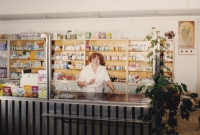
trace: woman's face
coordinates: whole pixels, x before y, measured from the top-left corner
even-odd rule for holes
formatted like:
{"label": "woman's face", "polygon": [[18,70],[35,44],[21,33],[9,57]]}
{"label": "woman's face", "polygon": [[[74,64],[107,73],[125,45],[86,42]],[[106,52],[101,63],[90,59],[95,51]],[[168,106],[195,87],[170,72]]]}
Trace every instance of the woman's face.
{"label": "woman's face", "polygon": [[100,60],[98,56],[97,56],[91,60],[91,63],[98,66],[100,64]]}

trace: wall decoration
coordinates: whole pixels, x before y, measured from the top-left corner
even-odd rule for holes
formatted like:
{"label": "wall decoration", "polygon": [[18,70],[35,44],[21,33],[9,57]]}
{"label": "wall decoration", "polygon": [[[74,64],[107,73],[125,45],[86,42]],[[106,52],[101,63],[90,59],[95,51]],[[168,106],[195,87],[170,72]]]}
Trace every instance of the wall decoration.
{"label": "wall decoration", "polygon": [[195,25],[194,21],[179,21],[179,30],[178,34],[179,32],[178,38],[179,48],[194,48],[194,44],[195,30]]}

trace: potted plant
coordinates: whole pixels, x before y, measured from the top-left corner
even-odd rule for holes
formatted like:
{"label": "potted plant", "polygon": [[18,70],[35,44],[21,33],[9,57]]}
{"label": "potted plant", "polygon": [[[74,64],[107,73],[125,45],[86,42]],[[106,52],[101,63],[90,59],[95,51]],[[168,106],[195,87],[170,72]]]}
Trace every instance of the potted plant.
{"label": "potted plant", "polygon": [[[149,48],[149,52],[148,56],[154,58],[148,63],[151,65],[156,65],[155,69],[155,73],[153,74],[152,78],[154,82],[153,84],[147,86],[143,85],[136,88],[136,92],[138,93],[145,89],[145,96],[151,100],[150,103],[150,112],[149,116],[148,114],[138,116],[138,119],[141,120],[145,121],[149,119],[153,119],[152,133],[159,135],[165,134],[169,135],[176,135],[178,134],[175,129],[177,125],[177,120],[179,115],[184,119],[188,120],[191,112],[195,111],[195,108],[191,100],[192,99],[196,100],[195,99],[199,96],[195,93],[186,94],[187,92],[187,87],[186,85],[182,83],[180,84],[173,82],[173,79],[169,78],[169,76],[164,75],[163,70],[166,68],[163,63],[162,58],[163,53],[167,49],[166,44],[166,39],[160,36],[158,31],[156,32],[155,32],[155,28],[153,28],[153,32],[146,36],[145,40],[147,40],[152,44]],[[186,95],[187,96],[187,98],[182,98]],[[156,33],[156,37],[152,34],[154,34]],[[156,47],[158,46],[162,45],[161,46],[163,47]],[[151,118],[149,117],[152,116]]]}
{"label": "potted plant", "polygon": [[168,39],[173,39],[171,38],[175,37],[175,35],[174,31],[167,31],[169,32],[165,32],[164,34],[167,38],[168,36]]}

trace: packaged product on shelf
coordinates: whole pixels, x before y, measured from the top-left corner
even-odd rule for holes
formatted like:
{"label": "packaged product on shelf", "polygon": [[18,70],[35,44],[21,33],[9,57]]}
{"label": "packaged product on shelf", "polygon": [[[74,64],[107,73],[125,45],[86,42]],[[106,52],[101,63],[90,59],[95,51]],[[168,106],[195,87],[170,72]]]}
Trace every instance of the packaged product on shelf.
{"label": "packaged product on shelf", "polygon": [[37,98],[38,98],[38,86],[32,86],[32,97]]}
{"label": "packaged product on shelf", "polygon": [[71,35],[71,39],[77,39],[76,34],[74,33],[72,34]]}
{"label": "packaged product on shelf", "polygon": [[91,35],[91,32],[86,32],[85,35],[85,39],[90,39]]}
{"label": "packaged product on shelf", "polygon": [[2,86],[3,91],[3,95],[6,96],[12,96],[11,87],[9,87],[5,85]]}
{"label": "packaged product on shelf", "polygon": [[109,32],[107,34],[107,39],[112,39],[112,34],[113,33]]}
{"label": "packaged product on shelf", "polygon": [[71,39],[71,30],[68,30],[67,33],[67,39]]}
{"label": "packaged product on shelf", "polygon": [[41,84],[46,84],[47,80],[46,76],[47,78],[46,70],[38,70],[38,83]]}
{"label": "packaged product on shelf", "polygon": [[38,84],[39,96],[39,98],[46,98],[46,88],[47,90],[46,84]]}
{"label": "packaged product on shelf", "polygon": [[0,34],[0,39],[4,39],[4,34]]}
{"label": "packaged product on shelf", "polygon": [[2,84],[0,84],[0,96],[3,96],[3,93]]}
{"label": "packaged product on shelf", "polygon": [[32,97],[32,86],[30,85],[24,85],[24,97]]}
{"label": "packaged product on shelf", "polygon": [[19,88],[19,86],[14,86],[16,87],[11,87],[12,95],[13,96],[17,97],[21,97],[24,96],[24,89],[23,88]]}
{"label": "packaged product on shelf", "polygon": [[84,39],[85,38],[85,34],[82,32],[83,33],[79,32],[81,33],[77,33],[77,39]]}
{"label": "packaged product on shelf", "polygon": [[99,36],[100,39],[106,39],[106,33],[105,32],[101,32]]}
{"label": "packaged product on shelf", "polygon": [[54,40],[58,39],[58,33],[53,33],[53,38]]}

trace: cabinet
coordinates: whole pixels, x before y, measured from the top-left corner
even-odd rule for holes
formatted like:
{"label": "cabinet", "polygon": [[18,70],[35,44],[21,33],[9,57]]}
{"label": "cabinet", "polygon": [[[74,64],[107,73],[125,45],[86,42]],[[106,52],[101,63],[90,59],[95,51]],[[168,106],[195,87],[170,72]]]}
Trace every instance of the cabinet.
{"label": "cabinet", "polygon": [[[126,78],[127,74],[127,40],[125,39],[89,39],[91,40],[86,40],[86,65],[90,64],[89,63],[88,57],[94,52],[98,52],[102,54],[104,56],[105,66],[107,69],[110,76],[111,80],[117,89],[119,91],[123,91],[123,93],[126,89],[127,77]],[[110,90],[105,84],[104,89],[105,87],[104,92],[110,92]]]}
{"label": "cabinet", "polygon": [[[127,56],[126,52],[127,48],[127,40],[106,40],[101,39],[103,40],[86,40],[86,65],[90,64],[89,63],[88,58],[93,52],[97,52],[101,53],[104,57],[105,63],[106,69],[107,67],[108,72],[111,77],[111,81],[126,83],[126,69],[127,65],[126,64],[127,60]],[[113,78],[118,78],[114,80]]]}
{"label": "cabinet", "polygon": [[174,43],[175,43],[174,39],[167,39],[166,43],[167,42],[168,49],[167,47],[166,53],[165,51],[162,60],[163,58],[163,66],[165,66],[164,71],[164,75],[168,76],[173,80],[174,73],[173,69],[174,71]]}
{"label": "cabinet", "polygon": [[[50,70],[50,74],[52,82],[51,85],[53,90],[68,91],[80,91],[81,88],[77,86],[76,81],[83,67],[88,65],[90,63],[88,59],[92,53],[97,52],[103,54],[105,62],[105,68],[107,68],[109,74],[117,90],[121,91],[130,92],[135,92],[135,88],[139,85],[153,83],[150,79],[153,73],[153,69],[148,63],[154,58],[148,58],[147,56],[149,52],[148,48],[149,42],[144,41],[140,40],[122,39],[70,39],[68,40],[64,39],[59,40],[51,40],[50,57],[50,62],[49,66]],[[168,58],[168,56],[173,57],[173,46],[174,42],[168,41],[171,48],[166,51],[168,55],[164,55],[164,63],[171,71],[173,68],[173,60]],[[164,71],[165,74],[172,74],[172,72]],[[111,91],[105,86],[105,92]]]}
{"label": "cabinet", "polygon": [[147,57],[148,53],[148,47],[149,43],[147,42],[131,40],[129,40],[128,47],[128,84],[134,84],[140,82],[138,81],[142,81],[140,80],[141,78],[143,82],[144,80],[145,82],[145,78],[150,78],[153,73],[153,71],[152,67],[149,66],[148,62],[152,59]]}
{"label": "cabinet", "polygon": [[8,44],[7,40],[0,39],[0,79],[6,79],[8,76],[8,68],[7,70],[8,64]]}
{"label": "cabinet", "polygon": [[20,79],[22,70],[25,69],[31,69],[32,74],[33,73],[37,73],[39,69],[44,69],[46,68],[45,63],[45,40],[33,40],[29,39],[31,40],[10,40],[9,48],[10,48],[9,54],[10,52],[9,59],[9,68],[10,74],[9,78],[12,79]]}
{"label": "cabinet", "polygon": [[73,39],[75,40],[70,39],[72,40],[51,40],[51,56],[50,61],[51,75],[51,79],[53,82],[54,88],[52,89],[67,90],[75,90],[71,88],[68,88],[68,82],[72,83],[76,83],[76,81],[80,72],[85,65],[85,41],[83,40],[79,40]]}
{"label": "cabinet", "polygon": [[[34,72],[37,73],[39,69],[49,69],[48,70],[51,82],[50,84],[53,90],[70,91],[80,91],[80,87],[78,87],[76,81],[83,67],[90,63],[88,57],[94,52],[98,52],[103,54],[105,62],[105,69],[106,67],[115,87],[118,91],[129,92],[135,92],[135,89],[138,85],[151,83],[149,79],[153,73],[153,68],[149,66],[148,62],[153,59],[147,57],[149,50],[147,50],[149,43],[141,40],[123,39],[66,39],[56,40],[50,39],[47,45],[50,47],[47,57],[45,59],[46,45],[47,40],[33,39],[24,39],[22,40],[0,40],[0,77],[4,79],[15,79],[19,80],[21,75],[22,69],[30,69]],[[162,72],[172,78],[173,78],[174,58],[174,40],[170,38],[167,42],[168,48],[163,54],[162,60],[163,62],[163,66],[170,70],[165,70]],[[104,92],[110,92],[110,90],[105,84]],[[48,63],[47,68],[46,68],[45,61],[46,59]]]}

